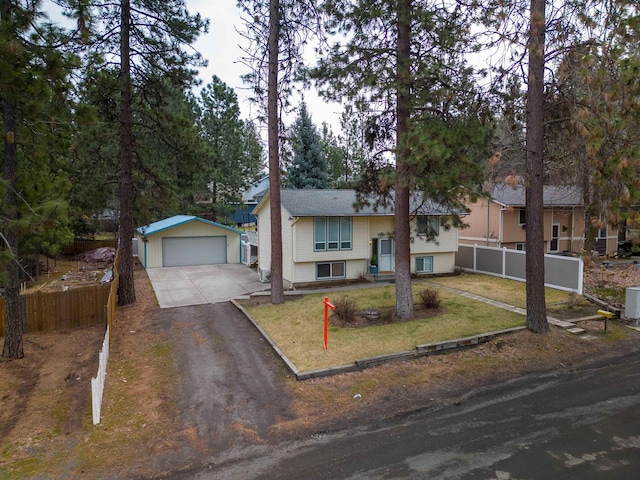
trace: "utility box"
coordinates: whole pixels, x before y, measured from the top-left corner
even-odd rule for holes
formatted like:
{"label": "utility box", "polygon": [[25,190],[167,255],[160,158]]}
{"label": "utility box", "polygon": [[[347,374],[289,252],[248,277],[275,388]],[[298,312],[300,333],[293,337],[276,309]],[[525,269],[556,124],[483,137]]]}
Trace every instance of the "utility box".
{"label": "utility box", "polygon": [[626,289],[625,306],[625,316],[633,320],[634,325],[637,325],[638,321],[640,317],[640,287],[632,287]]}

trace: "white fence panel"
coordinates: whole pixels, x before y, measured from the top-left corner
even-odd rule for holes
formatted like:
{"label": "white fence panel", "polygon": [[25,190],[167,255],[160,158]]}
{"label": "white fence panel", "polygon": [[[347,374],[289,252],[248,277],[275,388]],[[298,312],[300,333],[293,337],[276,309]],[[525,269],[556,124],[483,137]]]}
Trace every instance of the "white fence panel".
{"label": "white fence panel", "polygon": [[96,377],[91,379],[92,403],[93,424],[96,425],[100,423],[101,409],[106,371],[109,355],[109,327],[107,327],[101,351],[99,353],[99,365],[97,375]]}
{"label": "white fence panel", "polygon": [[[487,274],[520,281],[526,281],[525,264],[526,252],[504,248],[473,245],[460,245],[455,260],[455,265],[469,271]],[[581,294],[583,293],[583,274],[584,266],[582,258],[545,254],[545,286]]]}

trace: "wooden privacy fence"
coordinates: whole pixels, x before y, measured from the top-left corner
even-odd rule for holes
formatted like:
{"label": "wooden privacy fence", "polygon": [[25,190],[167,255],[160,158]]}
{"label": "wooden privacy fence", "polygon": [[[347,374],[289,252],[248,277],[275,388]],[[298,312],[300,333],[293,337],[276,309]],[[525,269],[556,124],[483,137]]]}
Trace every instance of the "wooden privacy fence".
{"label": "wooden privacy fence", "polygon": [[[117,253],[114,265],[114,276],[112,282],[98,285],[93,285],[64,291],[46,292],[38,291],[27,294],[20,295],[21,308],[23,316],[24,333],[53,331],[90,325],[104,322],[106,313],[108,325],[112,324],[117,304],[117,291],[119,280],[117,269],[119,265],[119,256]],[[0,297],[0,337],[4,337],[5,333],[6,318],[5,299]]]}
{"label": "wooden privacy fence", "polygon": [[[65,291],[47,292],[38,291],[20,296],[25,328],[24,333],[52,331],[90,325],[104,321],[104,307],[107,303],[110,290],[110,284],[88,286]],[[0,297],[0,336],[5,336],[5,299]]]}

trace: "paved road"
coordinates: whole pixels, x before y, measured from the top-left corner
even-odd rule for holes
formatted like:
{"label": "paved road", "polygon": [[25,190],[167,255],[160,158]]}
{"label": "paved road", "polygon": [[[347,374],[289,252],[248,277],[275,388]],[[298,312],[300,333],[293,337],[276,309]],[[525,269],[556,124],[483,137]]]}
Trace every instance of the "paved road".
{"label": "paved road", "polygon": [[562,479],[635,479],[640,477],[640,351],[626,357],[580,370],[528,376],[494,387],[472,393],[455,405],[428,412],[417,412],[405,417],[372,424],[368,427],[327,435],[319,434],[303,441],[253,448],[227,456],[213,457],[209,466],[201,472],[174,478],[219,479],[401,479],[481,479],[485,480]]}

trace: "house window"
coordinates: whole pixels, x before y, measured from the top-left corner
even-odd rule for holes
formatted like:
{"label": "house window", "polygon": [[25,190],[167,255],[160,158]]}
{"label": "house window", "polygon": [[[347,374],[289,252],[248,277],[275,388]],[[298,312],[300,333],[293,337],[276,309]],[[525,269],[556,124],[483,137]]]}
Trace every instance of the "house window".
{"label": "house window", "polygon": [[316,279],[323,279],[346,278],[346,267],[345,262],[326,262],[322,263],[316,263]]}
{"label": "house window", "polygon": [[519,211],[519,225],[525,225],[526,223],[526,209],[524,208],[520,208]]}
{"label": "house window", "polygon": [[318,251],[335,250],[350,250],[352,247],[352,222],[351,217],[314,217],[314,250]]}
{"label": "house window", "polygon": [[516,250],[521,251],[526,251],[526,243],[516,243],[515,246]]}
{"label": "house window", "polygon": [[422,273],[433,272],[433,256],[425,256],[423,257],[416,257],[415,262],[416,260],[415,269],[416,273]]}
{"label": "house window", "polygon": [[607,236],[607,229],[606,224],[603,228],[599,228],[597,232],[597,238],[602,239],[606,238]]}
{"label": "house window", "polygon": [[437,236],[439,233],[439,221],[438,217],[428,216],[424,216],[420,215],[422,216],[417,216],[417,235]]}

